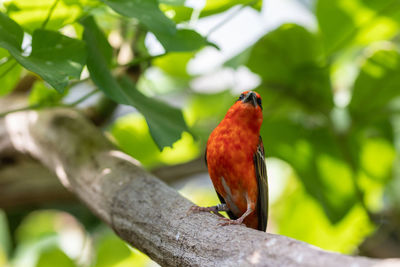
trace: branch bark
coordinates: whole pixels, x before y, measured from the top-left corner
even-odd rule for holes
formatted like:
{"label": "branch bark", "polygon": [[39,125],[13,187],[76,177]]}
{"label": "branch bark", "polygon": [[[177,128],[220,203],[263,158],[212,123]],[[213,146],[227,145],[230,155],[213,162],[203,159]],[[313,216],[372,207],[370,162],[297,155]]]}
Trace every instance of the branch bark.
{"label": "branch bark", "polygon": [[193,204],[161,181],[143,170],[134,159],[119,151],[90,123],[75,111],[62,109],[12,113],[5,118],[4,127],[14,149],[22,153],[30,154],[56,173],[61,182],[79,198],[98,216],[111,227],[123,239],[148,255],[154,260],[164,266],[346,266],[399,266],[400,260],[380,260],[342,255],[321,250],[305,243],[282,236],[265,233],[240,226],[218,226],[219,221],[215,215],[207,214],[187,214],[188,209]]}

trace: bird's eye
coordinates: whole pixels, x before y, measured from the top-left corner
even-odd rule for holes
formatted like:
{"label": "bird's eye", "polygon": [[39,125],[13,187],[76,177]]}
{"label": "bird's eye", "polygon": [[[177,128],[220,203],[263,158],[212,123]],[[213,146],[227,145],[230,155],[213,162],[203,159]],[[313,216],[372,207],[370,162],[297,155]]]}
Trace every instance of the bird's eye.
{"label": "bird's eye", "polygon": [[260,107],[262,110],[262,101],[260,97],[257,98],[257,103]]}
{"label": "bird's eye", "polygon": [[238,101],[244,99],[244,94],[241,94],[239,97]]}

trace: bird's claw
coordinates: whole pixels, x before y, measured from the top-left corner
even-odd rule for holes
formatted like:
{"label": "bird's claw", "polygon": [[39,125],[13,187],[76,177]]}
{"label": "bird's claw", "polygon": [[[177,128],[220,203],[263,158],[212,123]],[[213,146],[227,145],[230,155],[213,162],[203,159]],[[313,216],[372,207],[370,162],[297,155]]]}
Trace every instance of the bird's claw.
{"label": "bird's claw", "polygon": [[222,215],[220,214],[216,206],[208,207],[202,207],[195,205],[194,205],[190,207],[187,213],[188,216],[190,213],[203,212],[211,212],[223,218],[226,218]]}
{"label": "bird's claw", "polygon": [[225,221],[218,224],[219,226],[236,225],[244,225],[243,222],[243,220],[239,218],[239,219],[234,220],[227,218],[223,217],[225,218],[220,218],[221,221]]}

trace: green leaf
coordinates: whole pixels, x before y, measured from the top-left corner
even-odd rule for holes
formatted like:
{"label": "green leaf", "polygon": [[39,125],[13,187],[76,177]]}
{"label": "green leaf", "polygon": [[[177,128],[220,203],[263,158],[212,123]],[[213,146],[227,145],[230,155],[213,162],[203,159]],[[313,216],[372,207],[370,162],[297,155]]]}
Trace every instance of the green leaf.
{"label": "green leaf", "polygon": [[[83,42],[79,40],[67,37],[57,32],[39,29],[34,31],[32,38],[32,53],[28,56],[24,56],[21,49],[23,33],[19,25],[0,12],[0,46],[7,49],[14,58],[23,66],[30,71],[35,72],[58,91],[62,92],[67,85],[70,77],[79,78],[86,60],[86,55],[85,46]],[[12,32],[7,30],[12,28]]]}
{"label": "green leaf", "polygon": [[39,29],[34,31],[32,38],[32,51],[30,55],[26,57],[18,53],[13,53],[10,51],[19,63],[29,70],[36,73],[57,90],[62,93],[67,85],[71,77],[80,79],[80,74],[86,62],[86,51],[84,42],[79,40],[67,37],[57,32]]}
{"label": "green leaf", "polygon": [[175,6],[179,6],[184,5],[184,4],[186,0],[159,0],[160,4],[165,4]]}
{"label": "green leaf", "polygon": [[124,16],[133,17],[137,19],[151,31],[157,33],[175,34],[176,30],[175,24],[169,19],[165,15],[159,8],[158,0],[100,0],[109,6],[117,12]]}
{"label": "green leaf", "polygon": [[137,0],[101,0],[117,12],[124,16],[131,17],[138,19],[149,31],[153,32],[156,37],[168,52],[177,52],[197,50],[206,45],[214,45],[210,43],[202,36],[195,31],[186,29],[181,29],[177,30],[174,22],[167,17],[159,8],[157,0],[149,0],[145,1]]}
{"label": "green leaf", "polygon": [[343,159],[337,143],[329,128],[325,127],[317,127],[311,128],[304,122],[304,124],[287,119],[275,119],[277,120],[266,119],[263,124],[261,133],[266,151],[268,157],[276,157],[285,161],[291,165],[299,177],[304,186],[305,190],[320,203],[327,216],[332,223],[338,223],[348,213],[356,202],[355,191],[353,184],[353,174],[347,162]]}
{"label": "green leaf", "polygon": [[212,15],[223,12],[227,10],[236,5],[247,5],[259,11],[261,10],[262,4],[262,0],[255,1],[253,0],[207,0],[205,6],[202,10],[199,17],[203,17]]}
{"label": "green leaf", "polygon": [[186,29],[180,29],[173,35],[163,32],[155,33],[157,38],[163,46],[168,52],[177,52],[192,51],[197,50],[201,48],[206,45],[211,45],[216,46],[208,42],[205,38],[195,31]]}
{"label": "green leaf", "polygon": [[133,106],[138,109],[138,111],[144,115],[149,126],[150,132],[160,150],[161,149],[166,146],[171,146],[176,141],[180,139],[183,131],[189,132],[188,131],[182,112],[178,109],[171,106],[165,103],[152,98],[147,97],[139,92],[134,86],[134,84],[127,77],[123,77],[120,81],[120,85],[122,90],[121,94],[123,94],[125,99],[125,103]]}
{"label": "green leaf", "polygon": [[21,51],[21,47],[24,33],[22,29],[16,22],[12,20],[4,14],[0,12],[0,46],[10,51],[15,51],[13,52]]}
{"label": "green leaf", "polygon": [[179,23],[190,20],[193,12],[193,8],[188,7],[184,6],[168,5],[164,4],[160,4],[160,9],[171,19],[176,23]]}
{"label": "green leaf", "polygon": [[[6,13],[27,31],[32,32],[36,29],[41,27],[43,23],[46,19],[52,6],[56,0],[14,0],[4,4],[10,10]],[[51,15],[50,19],[46,25],[46,29],[53,30],[57,30],[65,26],[74,22],[82,13],[82,7],[79,5],[69,5],[64,1],[58,1],[56,6]]]}
{"label": "green leaf", "polygon": [[262,85],[269,90],[273,90],[289,98],[296,99],[312,110],[322,112],[327,114],[333,108],[333,99],[329,76],[329,71],[323,59],[321,46],[316,37],[301,26],[290,24],[285,24],[261,38],[253,47],[249,58],[247,64],[250,69],[261,77],[263,81]]}
{"label": "green leaf", "polygon": [[314,198],[310,196],[294,176],[288,178],[286,189],[276,204],[272,206],[272,213],[277,223],[278,233],[293,238],[300,240],[327,250],[343,253],[353,253],[358,246],[368,235],[372,233],[375,227],[370,221],[364,209],[359,205],[355,205],[341,221],[335,224],[329,221],[325,215],[320,202]]}
{"label": "green leaf", "polygon": [[381,113],[394,98],[400,95],[400,79],[399,75],[400,69],[400,55],[396,48],[386,48],[386,47],[380,50],[375,51],[372,55],[368,56],[361,67],[361,70],[354,84],[352,98],[349,107],[351,114],[359,120],[369,118],[373,115]]}
{"label": "green leaf", "polygon": [[87,17],[81,22],[84,27],[83,37],[88,47],[88,51],[87,66],[93,81],[108,97],[119,103],[126,103],[123,95],[117,89],[119,85],[112,75],[108,67],[112,53],[112,49],[104,35],[98,27],[93,17]]}
{"label": "green leaf", "polygon": [[89,49],[87,64],[92,79],[97,86],[110,98],[119,103],[133,106],[144,115],[149,126],[151,135],[159,148],[161,149],[166,146],[170,146],[181,137],[182,132],[188,130],[181,111],[160,101],[147,97],[140,93],[135,87],[133,83],[126,78],[122,78],[120,83],[115,80],[108,68],[106,56],[101,52],[109,49],[106,47],[100,47],[99,44],[103,44],[105,37],[98,28],[92,17],[88,17],[81,22],[85,28],[83,38],[86,42]]}

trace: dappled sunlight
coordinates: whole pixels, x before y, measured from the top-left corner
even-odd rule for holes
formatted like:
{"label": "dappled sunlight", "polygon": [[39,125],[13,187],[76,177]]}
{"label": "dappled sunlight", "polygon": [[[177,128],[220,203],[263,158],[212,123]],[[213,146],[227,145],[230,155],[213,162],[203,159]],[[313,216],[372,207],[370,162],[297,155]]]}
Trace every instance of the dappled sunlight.
{"label": "dappled sunlight", "polygon": [[34,142],[29,134],[29,130],[25,128],[36,123],[38,119],[38,113],[33,111],[28,113],[24,112],[7,115],[5,121],[5,125],[10,137],[11,141],[16,148],[21,151],[35,151],[35,153],[39,153],[38,149],[35,146]]}
{"label": "dappled sunlight", "polygon": [[60,181],[66,188],[70,188],[70,181],[69,183],[68,177],[64,169],[64,167],[62,163],[60,162],[56,162],[55,165],[55,171],[57,176]]}
{"label": "dappled sunlight", "polygon": [[[118,158],[131,163],[137,166],[140,166],[140,162],[128,155],[118,150],[112,150],[108,152],[109,155],[113,157]],[[109,172],[107,169],[105,172]],[[103,174],[104,174],[104,170],[103,169]]]}

